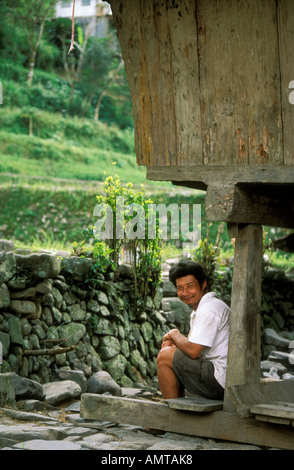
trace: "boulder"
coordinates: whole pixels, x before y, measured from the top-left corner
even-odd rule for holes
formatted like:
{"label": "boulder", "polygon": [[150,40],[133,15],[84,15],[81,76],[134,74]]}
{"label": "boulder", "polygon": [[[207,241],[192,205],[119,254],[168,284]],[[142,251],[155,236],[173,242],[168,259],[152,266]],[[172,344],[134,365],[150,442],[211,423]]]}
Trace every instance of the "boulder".
{"label": "boulder", "polygon": [[145,321],[145,322],[141,324],[141,329],[142,335],[145,341],[148,342],[151,340],[153,333],[153,328],[151,324],[149,322]]}
{"label": "boulder", "polygon": [[264,331],[264,340],[266,344],[269,344],[279,348],[288,348],[289,346],[289,339],[285,338],[280,335],[274,330],[270,328],[266,328]]}
{"label": "boulder", "polygon": [[13,380],[13,373],[1,373],[0,376],[0,407],[9,406],[15,406],[15,392]]}
{"label": "boulder", "polygon": [[84,320],[86,315],[86,311],[82,309],[79,303],[78,303],[67,307],[67,310],[70,316],[73,321],[80,321]]}
{"label": "boulder", "polygon": [[112,358],[116,356],[120,351],[120,343],[118,339],[116,337],[112,336],[102,336],[99,345],[99,349],[98,351],[102,359],[103,360],[107,360]]}
{"label": "boulder", "polygon": [[97,291],[96,293],[96,297],[100,304],[101,303],[105,305],[108,305],[109,303],[108,297],[107,296],[104,292],[100,291]]}
{"label": "boulder", "polygon": [[9,333],[11,342],[19,345],[23,345],[23,341],[22,328],[21,320],[17,317],[13,315],[10,315],[8,319],[9,329]]}
{"label": "boulder", "polygon": [[32,439],[18,444],[13,445],[13,449],[26,450],[41,450],[50,451],[65,450],[70,451],[77,450],[81,450],[81,445],[68,441],[52,440]]}
{"label": "boulder", "polygon": [[86,333],[86,328],[84,324],[72,322],[64,325],[60,325],[58,330],[59,332],[59,337],[62,338],[67,338],[66,346],[70,346],[77,345],[78,343],[81,339]]}
{"label": "boulder", "polygon": [[70,275],[72,279],[81,280],[85,279],[88,275],[92,266],[93,266],[94,262],[91,258],[71,257],[62,259],[62,268],[61,273],[65,275]]}
{"label": "boulder", "polygon": [[10,304],[10,296],[9,291],[6,285],[7,284],[2,283],[1,285],[0,283],[0,309],[7,308]]}
{"label": "boulder", "polygon": [[87,385],[87,393],[93,393],[102,394],[106,392],[110,393],[112,395],[117,396],[121,396],[122,394],[120,386],[114,381],[109,373],[105,371],[99,371],[91,376],[88,380]]}
{"label": "boulder", "polygon": [[9,334],[4,332],[0,331],[0,365],[4,355],[4,357],[8,355],[9,348],[10,344],[10,338]]}
{"label": "boulder", "polygon": [[87,388],[87,380],[83,372],[84,371],[72,370],[59,370],[58,372],[58,376],[60,380],[70,380],[75,382],[79,384],[83,393],[86,392]]}
{"label": "boulder", "polygon": [[23,299],[34,298],[37,292],[36,287],[29,287],[25,289],[11,294],[11,299]]}
{"label": "boulder", "polygon": [[119,380],[123,375],[125,371],[127,363],[127,360],[125,356],[121,354],[119,354],[113,358],[109,360],[105,363],[105,367],[111,376],[114,380]]}
{"label": "boulder", "polygon": [[16,271],[16,262],[14,254],[12,252],[8,252],[1,250],[0,251],[0,284],[7,281],[12,278]]}
{"label": "boulder", "polygon": [[114,333],[114,327],[113,323],[108,320],[104,318],[98,318],[98,316],[96,320],[94,320],[94,332],[98,335],[113,335]]}
{"label": "boulder", "polygon": [[55,278],[60,272],[60,259],[55,256],[51,254],[43,253],[34,253],[27,255],[15,255],[16,263],[19,266],[28,270],[31,274],[37,278],[42,279],[48,279]]}
{"label": "boulder", "polygon": [[164,298],[162,302],[162,308],[164,312],[172,312],[170,316],[173,318],[173,321],[178,324],[184,323],[189,320],[191,313],[191,308],[182,302],[181,300],[176,297],[167,297],[169,298]]}
{"label": "boulder", "polygon": [[[0,423],[0,433],[1,439],[3,438],[12,440],[15,443],[22,443],[30,440],[34,440],[42,439],[50,441],[55,440],[59,440],[63,439],[66,435],[65,431],[55,426],[42,426],[38,423],[22,423],[8,426]],[[24,448],[21,445],[20,448]]]}
{"label": "boulder", "polygon": [[35,302],[28,300],[11,300],[10,306],[11,310],[17,314],[20,314],[32,319],[36,319],[40,318],[41,313],[41,309],[37,308],[37,304]]}
{"label": "boulder", "polygon": [[25,399],[34,399],[43,401],[45,397],[44,395],[43,388],[41,384],[35,381],[18,375],[12,372],[11,374],[13,382],[15,392],[15,396],[17,400]]}
{"label": "boulder", "polygon": [[66,380],[58,382],[50,382],[43,385],[43,391],[45,395],[45,400],[48,404],[53,405],[76,398],[79,398],[82,392],[81,388],[79,384],[71,380]]}
{"label": "boulder", "polygon": [[163,281],[162,288],[163,286],[163,293],[162,291],[163,297],[177,297],[177,292],[176,288],[172,282],[170,281]]}
{"label": "boulder", "polygon": [[12,241],[0,239],[0,250],[2,250],[8,252],[12,252],[14,249],[14,242]]}

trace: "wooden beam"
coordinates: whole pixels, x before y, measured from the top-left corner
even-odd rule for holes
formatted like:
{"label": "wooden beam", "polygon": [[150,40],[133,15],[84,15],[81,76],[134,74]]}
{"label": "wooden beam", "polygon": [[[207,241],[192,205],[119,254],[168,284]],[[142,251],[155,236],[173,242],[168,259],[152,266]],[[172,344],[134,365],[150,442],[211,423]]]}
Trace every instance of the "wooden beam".
{"label": "wooden beam", "polygon": [[264,381],[252,384],[238,385],[227,387],[226,391],[234,404],[239,415],[243,417],[248,417],[252,416],[251,407],[261,404],[266,405],[264,404],[270,405],[276,402],[292,402],[292,406],[294,406],[294,381],[290,380],[278,380],[274,381]]}
{"label": "wooden beam", "polygon": [[195,413],[173,409],[166,404],[144,400],[140,400],[86,393],[81,395],[81,405],[80,416],[85,419],[100,420],[105,420],[118,423],[129,424],[167,431],[195,436],[212,438],[250,444],[294,450],[294,429],[282,426],[274,426],[251,418],[245,419],[235,414],[222,411],[217,411],[209,413]]}
{"label": "wooden beam", "polygon": [[267,186],[261,187],[254,185],[247,184],[233,185],[222,182],[215,185],[209,185],[207,189],[206,200],[206,214],[209,221],[224,221],[234,223],[258,224],[288,228],[294,228],[294,213],[293,209],[294,195],[294,185],[291,194],[284,185],[282,188],[274,187],[271,195],[271,188]]}
{"label": "wooden beam", "polygon": [[175,166],[150,166],[147,167],[147,179],[158,181],[171,181],[180,183],[184,185],[183,183],[190,184],[198,190],[199,184],[201,189],[210,185],[230,184],[247,183],[270,184],[284,185],[289,184],[294,185],[294,165],[282,166],[263,165],[249,166],[250,165],[234,166],[211,165],[203,166],[197,165]]}
{"label": "wooden beam", "polygon": [[288,402],[277,402],[274,404],[261,404],[252,406],[250,410],[256,417],[254,418],[262,421],[271,422],[279,424],[283,424],[294,425],[294,403]]}
{"label": "wooden beam", "polygon": [[171,180],[174,184],[199,189],[206,191],[206,213],[208,221],[223,221],[231,223],[247,223],[288,228],[294,228],[294,166],[285,168],[261,167],[250,167],[246,166],[242,168],[230,167],[226,168],[213,166],[209,168],[193,166],[183,167],[153,167],[147,169],[147,178],[155,180]]}
{"label": "wooden beam", "polygon": [[[235,249],[231,303],[231,311],[229,341],[228,361],[226,383],[226,388],[235,385],[257,383],[260,381],[260,318],[261,296],[261,276],[262,254],[262,227],[258,225],[239,225],[235,245]],[[235,407],[226,389],[224,400],[224,410],[229,411],[235,411]]]}

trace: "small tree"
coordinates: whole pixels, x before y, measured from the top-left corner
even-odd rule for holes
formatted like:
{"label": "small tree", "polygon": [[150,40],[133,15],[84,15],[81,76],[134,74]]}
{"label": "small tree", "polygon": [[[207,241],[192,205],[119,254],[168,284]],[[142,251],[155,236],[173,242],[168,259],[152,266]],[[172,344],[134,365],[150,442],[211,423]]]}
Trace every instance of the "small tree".
{"label": "small tree", "polygon": [[49,16],[53,16],[57,0],[17,0],[15,7],[15,19],[20,22],[27,31],[30,50],[29,63],[29,68],[27,80],[29,87],[32,83],[34,72],[37,51],[43,34],[45,23]]}
{"label": "small tree", "polygon": [[[150,215],[149,211],[152,201],[145,198],[143,188],[139,191],[134,191],[132,183],[123,186],[118,176],[105,178],[104,187],[104,194],[97,196],[97,200],[98,204],[105,208],[111,208],[113,218],[112,222],[112,236],[102,241],[97,235],[93,226],[87,229],[88,238],[92,237],[94,254],[95,250],[99,254],[100,264],[103,257],[104,261],[106,252],[115,272],[119,264],[119,259],[123,246],[127,245],[132,255],[130,259],[134,282],[134,300],[139,312],[145,309],[148,292],[153,296],[160,280],[161,272],[161,241],[159,235],[159,223],[155,216],[155,238],[148,239],[148,226],[147,221]],[[127,229],[131,221],[133,229],[136,224],[137,233],[139,224],[141,227],[140,236],[135,236],[128,237],[130,234]],[[121,206],[119,211],[117,203],[119,197],[123,197],[124,206],[123,208],[124,216],[121,221]],[[134,217],[133,211],[129,209],[137,208],[137,213]],[[109,249],[102,248],[105,244]],[[100,255],[103,250],[103,256]]]}
{"label": "small tree", "polygon": [[83,105],[83,113],[85,114],[95,98],[95,105],[94,120],[98,121],[99,117],[99,113],[103,97],[106,95],[111,84],[117,79],[124,64],[121,54],[119,51],[117,40],[114,34],[110,34],[104,38],[91,38],[87,48],[84,53],[83,61],[79,70],[80,82],[82,90],[84,90],[85,97]]}

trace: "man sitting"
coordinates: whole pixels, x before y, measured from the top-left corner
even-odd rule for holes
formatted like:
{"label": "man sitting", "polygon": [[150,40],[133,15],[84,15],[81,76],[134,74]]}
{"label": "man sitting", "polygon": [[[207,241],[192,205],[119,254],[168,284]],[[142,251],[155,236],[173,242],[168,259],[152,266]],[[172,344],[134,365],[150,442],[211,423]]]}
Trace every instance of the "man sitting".
{"label": "man sitting", "polygon": [[171,282],[175,285],[179,299],[191,307],[192,311],[190,318],[190,331],[187,339],[178,329],[173,329],[164,335],[161,349],[157,359],[157,372],[159,385],[163,398],[167,399],[183,397],[186,389],[191,395],[201,395],[211,399],[222,399],[224,394],[227,360],[230,309],[225,303],[217,298],[214,292],[206,292],[207,286],[207,278],[202,267],[193,261],[182,261],[170,270],[169,277]]}

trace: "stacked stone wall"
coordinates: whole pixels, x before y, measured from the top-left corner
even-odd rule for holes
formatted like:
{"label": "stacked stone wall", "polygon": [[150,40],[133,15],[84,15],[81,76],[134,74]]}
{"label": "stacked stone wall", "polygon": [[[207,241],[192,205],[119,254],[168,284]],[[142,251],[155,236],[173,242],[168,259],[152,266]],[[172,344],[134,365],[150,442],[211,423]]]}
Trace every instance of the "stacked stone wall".
{"label": "stacked stone wall", "polygon": [[135,383],[151,383],[156,374],[156,358],[164,332],[176,325],[169,322],[164,312],[159,310],[161,305],[161,288],[153,298],[148,296],[145,310],[138,315],[134,306],[132,273],[128,265],[121,265],[115,279],[113,273],[99,275],[95,282],[91,278],[92,260],[77,257],[61,258],[50,254],[39,254],[19,255],[12,252],[7,241],[0,252],[0,340],[2,348],[2,372],[15,372],[22,376],[44,383],[57,379],[61,371],[69,369],[83,371],[87,378],[99,370],[106,370],[121,386],[131,386]]}
{"label": "stacked stone wall", "polygon": [[[161,343],[163,334],[172,328],[179,328],[183,334],[188,335],[190,310],[177,298],[175,289],[167,278],[168,270],[176,259],[164,265],[162,272],[163,280],[154,297],[148,296],[145,310],[138,314],[134,301],[134,288],[131,268],[126,265],[120,265],[117,275],[112,272],[101,274],[94,281],[91,274],[92,260],[78,257],[61,257],[45,253],[22,255],[14,253],[12,242],[0,241],[0,372],[13,372],[41,383],[58,380],[65,370],[81,370],[87,378],[102,370],[107,371],[119,385],[128,387],[137,383],[156,384],[156,359]],[[289,352],[289,344],[294,338],[294,274],[286,275],[283,271],[266,270],[262,286],[262,359],[267,359],[276,350]],[[219,272],[215,288],[218,295],[230,306],[230,293],[232,278],[232,269]]]}

